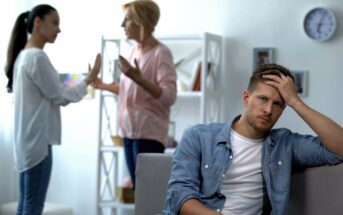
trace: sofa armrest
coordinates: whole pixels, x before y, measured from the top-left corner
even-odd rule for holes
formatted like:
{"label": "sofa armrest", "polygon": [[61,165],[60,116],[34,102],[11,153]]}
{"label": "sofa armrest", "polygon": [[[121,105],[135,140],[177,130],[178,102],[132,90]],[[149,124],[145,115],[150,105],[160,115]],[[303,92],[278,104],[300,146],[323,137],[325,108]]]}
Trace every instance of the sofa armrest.
{"label": "sofa armrest", "polygon": [[291,189],[289,210],[289,214],[296,215],[332,215],[341,214],[343,211],[343,164],[333,166],[327,166],[308,168],[300,172],[298,172],[292,175]]}
{"label": "sofa armrest", "polygon": [[140,153],[137,158],[136,175],[135,198],[135,215],[149,215],[162,214],[162,212],[165,200],[168,182],[171,174],[172,162],[172,154],[148,153]]}

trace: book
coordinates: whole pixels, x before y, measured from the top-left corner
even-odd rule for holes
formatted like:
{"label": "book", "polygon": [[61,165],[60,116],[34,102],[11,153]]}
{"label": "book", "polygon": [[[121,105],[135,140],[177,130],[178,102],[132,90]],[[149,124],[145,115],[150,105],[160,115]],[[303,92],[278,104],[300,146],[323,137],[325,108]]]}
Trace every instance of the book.
{"label": "book", "polygon": [[201,61],[199,61],[196,66],[196,69],[194,73],[194,80],[192,84],[192,87],[190,89],[193,91],[200,91],[201,87],[201,73],[202,65]]}
{"label": "book", "polygon": [[[202,67],[202,63],[201,61],[197,63],[195,74],[195,79],[194,79],[192,87],[190,89],[193,91],[201,91],[201,81]],[[211,63],[209,61],[207,64],[207,72],[206,76],[208,76],[210,72],[211,67]]]}

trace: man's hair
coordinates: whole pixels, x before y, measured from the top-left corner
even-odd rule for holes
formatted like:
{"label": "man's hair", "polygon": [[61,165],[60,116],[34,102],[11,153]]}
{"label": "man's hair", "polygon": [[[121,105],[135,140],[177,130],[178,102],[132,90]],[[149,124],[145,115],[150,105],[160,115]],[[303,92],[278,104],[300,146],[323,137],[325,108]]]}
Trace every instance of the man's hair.
{"label": "man's hair", "polygon": [[266,79],[262,77],[265,75],[276,75],[280,77],[281,77],[281,73],[282,74],[289,77],[294,81],[294,77],[292,73],[285,67],[277,64],[261,64],[263,65],[259,65],[250,78],[250,80],[248,86],[248,91],[253,91],[257,84],[258,83]]}

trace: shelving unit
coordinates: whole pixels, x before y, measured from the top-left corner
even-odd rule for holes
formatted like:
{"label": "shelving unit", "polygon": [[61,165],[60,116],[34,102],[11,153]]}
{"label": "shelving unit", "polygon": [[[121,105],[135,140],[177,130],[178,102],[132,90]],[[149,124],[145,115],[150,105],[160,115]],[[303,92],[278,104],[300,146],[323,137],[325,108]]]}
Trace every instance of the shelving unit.
{"label": "shelving unit", "polygon": [[[180,140],[184,130],[196,124],[203,123],[218,122],[220,119],[220,107],[221,103],[220,94],[220,89],[219,85],[221,72],[222,48],[222,38],[221,36],[209,33],[205,33],[201,35],[164,37],[159,37],[160,42],[161,41],[171,49],[174,58],[174,62],[181,62],[177,68],[178,78],[181,79],[184,71],[188,71],[189,73],[188,77],[194,78],[196,71],[196,65],[201,61],[201,87],[200,91],[190,91],[192,90],[182,91],[178,90],[178,95],[176,104],[172,107],[171,120],[175,122],[175,137],[178,142]],[[185,68],[179,68],[180,66]]]}
{"label": "shelving unit", "polygon": [[[180,79],[182,75],[182,70],[188,72],[191,77],[194,70],[194,65],[201,62],[202,66],[201,77],[201,91],[178,91],[176,104],[172,108],[171,115],[171,119],[175,124],[175,139],[179,141],[183,131],[194,124],[214,122],[220,120],[220,96],[218,83],[220,79],[222,51],[222,37],[207,32],[202,35],[196,36],[186,36],[158,37],[159,40],[170,48],[173,54],[174,62],[181,62],[177,68],[178,76]],[[134,210],[134,204],[125,204],[118,202],[115,190],[120,178],[120,166],[124,159],[122,147],[115,147],[110,136],[119,135],[117,124],[117,98],[115,95],[101,91],[100,93],[99,124],[97,178],[97,215],[109,215],[121,213],[124,210]],[[131,45],[129,41],[118,39],[110,39],[102,38],[102,53],[103,61],[101,75],[102,80],[109,82],[119,79],[120,72],[117,67],[118,57],[119,53],[126,56],[125,51],[129,50]]]}
{"label": "shelving unit", "polygon": [[[115,147],[111,137],[119,134],[117,123],[117,96],[111,93],[100,91],[99,125],[98,138],[98,150],[97,173],[97,195],[96,200],[97,210],[96,215],[116,215],[121,214],[126,210],[134,211],[134,204],[129,204],[121,203],[117,197],[116,190],[121,175],[118,170],[123,164],[123,147]],[[108,39],[102,38],[102,58],[103,60],[101,74],[101,79],[107,82],[111,82],[115,78],[113,74],[118,74],[116,68],[116,61],[123,44],[122,40],[116,39]]]}

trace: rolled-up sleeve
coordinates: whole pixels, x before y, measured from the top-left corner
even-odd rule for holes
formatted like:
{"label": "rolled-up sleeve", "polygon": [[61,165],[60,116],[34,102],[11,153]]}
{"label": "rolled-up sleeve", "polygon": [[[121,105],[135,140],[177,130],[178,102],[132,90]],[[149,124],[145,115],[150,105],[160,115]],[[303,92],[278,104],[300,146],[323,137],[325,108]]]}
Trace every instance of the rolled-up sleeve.
{"label": "rolled-up sleeve", "polygon": [[292,140],[293,144],[293,154],[295,158],[296,164],[300,166],[314,166],[331,165],[335,165],[343,162],[343,158],[330,151],[321,141],[319,137],[315,136],[307,135],[303,135],[295,133],[295,134],[291,135]]}

